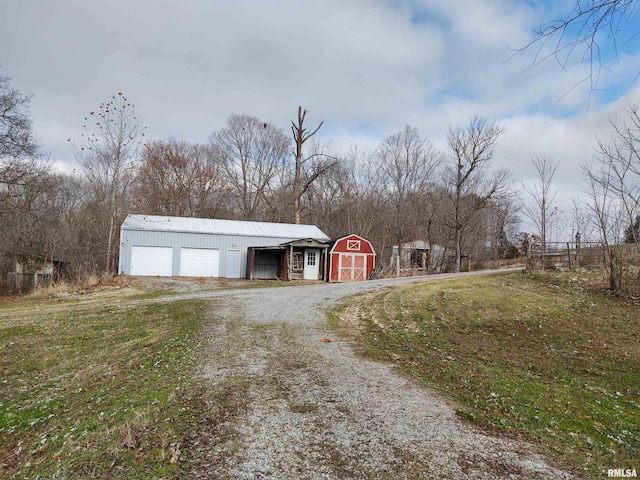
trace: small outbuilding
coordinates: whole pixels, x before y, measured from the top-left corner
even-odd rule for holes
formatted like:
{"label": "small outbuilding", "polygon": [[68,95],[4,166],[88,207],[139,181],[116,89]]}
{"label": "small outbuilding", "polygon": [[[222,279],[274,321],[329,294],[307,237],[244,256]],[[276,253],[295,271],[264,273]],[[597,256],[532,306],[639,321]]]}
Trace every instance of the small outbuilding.
{"label": "small outbuilding", "polygon": [[446,247],[436,244],[431,244],[423,240],[416,240],[402,244],[400,257],[398,245],[394,245],[385,250],[384,257],[389,260],[389,268],[394,269],[398,268],[405,269],[421,269],[427,273],[441,273],[446,271],[448,262],[452,261],[451,251],[447,252]]}
{"label": "small outbuilding", "polygon": [[121,230],[119,271],[126,275],[151,276],[180,276],[195,277],[252,278],[325,280],[325,268],[329,237],[314,225],[307,225],[162,216],[130,214],[124,221]]}
{"label": "small outbuilding", "polygon": [[334,241],[329,251],[328,279],[332,282],[340,282],[363,281],[368,279],[375,267],[375,253],[371,243],[367,240],[355,234],[351,234]]}
{"label": "small outbuilding", "polygon": [[70,263],[40,256],[19,256],[13,263],[14,271],[7,273],[7,283],[10,290],[17,292],[27,292],[45,286],[49,286],[62,279],[68,274]]}

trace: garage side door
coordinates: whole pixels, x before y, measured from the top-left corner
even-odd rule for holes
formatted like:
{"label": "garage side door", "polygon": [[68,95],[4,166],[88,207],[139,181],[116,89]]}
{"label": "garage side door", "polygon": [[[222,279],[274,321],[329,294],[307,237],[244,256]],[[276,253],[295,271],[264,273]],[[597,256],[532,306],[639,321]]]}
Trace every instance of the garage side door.
{"label": "garage side door", "polygon": [[219,277],[219,250],[215,249],[197,248],[190,248],[182,247],[180,254],[180,276],[199,277]]}
{"label": "garage side door", "polygon": [[143,246],[137,246],[135,245],[131,247],[131,257],[130,274],[140,276],[172,276],[173,247]]}
{"label": "garage side door", "polygon": [[240,278],[241,254],[241,250],[232,249],[227,250],[226,269],[226,278]]}

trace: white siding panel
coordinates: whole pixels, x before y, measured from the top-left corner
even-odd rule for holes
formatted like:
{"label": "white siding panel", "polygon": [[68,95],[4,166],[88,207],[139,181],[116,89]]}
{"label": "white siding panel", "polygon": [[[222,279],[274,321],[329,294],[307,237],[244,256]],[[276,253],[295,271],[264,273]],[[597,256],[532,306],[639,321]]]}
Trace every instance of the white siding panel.
{"label": "white siding panel", "polygon": [[199,277],[219,277],[220,266],[219,263],[219,250],[215,249],[197,248],[192,248],[182,247],[180,257],[180,276]]}
{"label": "white siding panel", "polygon": [[132,245],[131,250],[131,257],[130,274],[141,276],[172,276],[172,271],[173,247],[147,246]]}

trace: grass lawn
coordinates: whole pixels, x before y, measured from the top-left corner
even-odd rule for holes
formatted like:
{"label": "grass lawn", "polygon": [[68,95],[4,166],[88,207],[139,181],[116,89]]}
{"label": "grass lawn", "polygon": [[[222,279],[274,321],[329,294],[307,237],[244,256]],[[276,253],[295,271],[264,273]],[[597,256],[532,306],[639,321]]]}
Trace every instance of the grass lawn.
{"label": "grass lawn", "polygon": [[393,362],[408,374],[429,386],[444,390],[457,402],[462,417],[482,427],[533,441],[565,467],[573,468],[578,474],[601,478],[608,468],[640,468],[640,311],[637,305],[592,288],[581,280],[579,274],[531,274],[516,272],[397,287],[380,293],[364,295],[337,310],[333,317],[345,334],[357,339],[363,355]]}
{"label": "grass lawn", "polygon": [[194,429],[203,414],[205,395],[195,378],[200,337],[206,307],[204,302],[182,301],[159,303],[139,302],[154,294],[117,290],[104,294],[91,294],[65,298],[29,298],[0,301],[0,478],[170,478],[186,467],[183,453],[185,436]]}

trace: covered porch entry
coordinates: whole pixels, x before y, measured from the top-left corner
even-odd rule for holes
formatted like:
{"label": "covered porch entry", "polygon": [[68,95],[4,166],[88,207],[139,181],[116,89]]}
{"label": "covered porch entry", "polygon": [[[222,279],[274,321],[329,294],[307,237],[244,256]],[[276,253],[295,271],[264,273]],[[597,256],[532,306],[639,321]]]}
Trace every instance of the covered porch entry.
{"label": "covered porch entry", "polygon": [[247,279],[277,279],[285,281],[294,280],[325,280],[328,244],[312,239],[300,239],[275,246],[261,247],[249,247],[247,255]]}

